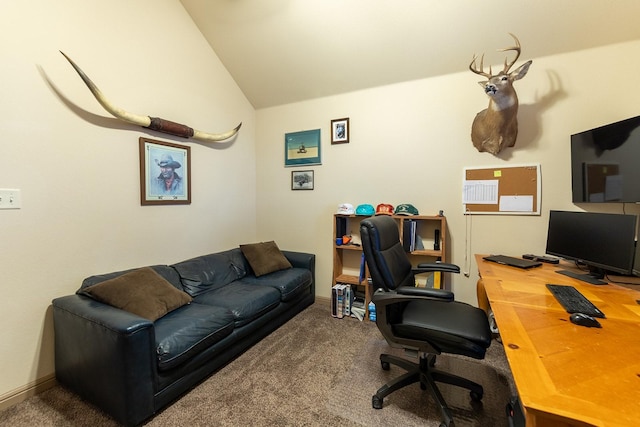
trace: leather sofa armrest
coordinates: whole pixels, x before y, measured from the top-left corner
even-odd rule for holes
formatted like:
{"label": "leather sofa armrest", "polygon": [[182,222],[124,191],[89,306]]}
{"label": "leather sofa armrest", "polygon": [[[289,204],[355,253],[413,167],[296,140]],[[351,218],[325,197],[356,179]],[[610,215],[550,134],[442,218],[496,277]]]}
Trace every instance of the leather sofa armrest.
{"label": "leather sofa armrest", "polygon": [[315,298],[315,288],[316,284],[315,271],[315,254],[283,250],[282,252],[292,265],[293,267],[298,268],[302,268],[307,269],[311,271],[312,278],[311,293]]}
{"label": "leather sofa armrest", "polygon": [[310,269],[313,273],[315,270],[315,255],[313,254],[298,252],[290,251],[281,251],[289,261],[293,267]]}
{"label": "leather sofa armrest", "polygon": [[124,334],[133,333],[139,330],[153,327],[153,323],[149,320],[82,295],[70,295],[63,297],[57,298],[53,300],[53,305],[54,309],[64,310],[72,314],[80,317],[85,321],[100,324],[106,328],[114,332]]}
{"label": "leather sofa armrest", "polygon": [[138,424],[155,411],[153,399],[156,382],[157,365],[155,351],[155,335],[153,322],[127,312],[80,295],[70,295],[54,299],[52,303],[55,339],[55,360],[56,376],[59,382],[111,414],[121,423],[127,425]]}

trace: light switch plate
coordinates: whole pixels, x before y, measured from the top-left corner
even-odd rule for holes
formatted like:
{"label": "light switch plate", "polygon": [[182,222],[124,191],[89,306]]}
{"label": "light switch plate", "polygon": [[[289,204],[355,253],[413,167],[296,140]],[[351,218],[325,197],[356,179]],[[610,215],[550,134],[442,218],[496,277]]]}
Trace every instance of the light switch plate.
{"label": "light switch plate", "polygon": [[21,209],[21,190],[17,189],[0,189],[0,209]]}

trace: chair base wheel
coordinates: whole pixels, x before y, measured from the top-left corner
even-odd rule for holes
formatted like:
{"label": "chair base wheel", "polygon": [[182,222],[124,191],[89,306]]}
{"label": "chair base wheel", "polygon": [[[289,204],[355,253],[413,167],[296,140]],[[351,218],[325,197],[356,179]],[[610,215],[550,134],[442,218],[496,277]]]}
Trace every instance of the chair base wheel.
{"label": "chair base wheel", "polygon": [[372,407],[375,409],[382,409],[383,405],[383,398],[381,398],[376,395],[375,394],[372,398]]}
{"label": "chair base wheel", "polygon": [[382,361],[381,364],[382,369],[386,371],[390,370],[390,363]]}
{"label": "chair base wheel", "polygon": [[472,401],[478,402],[482,400],[483,396],[483,393],[479,393],[474,391],[471,391],[470,394]]}

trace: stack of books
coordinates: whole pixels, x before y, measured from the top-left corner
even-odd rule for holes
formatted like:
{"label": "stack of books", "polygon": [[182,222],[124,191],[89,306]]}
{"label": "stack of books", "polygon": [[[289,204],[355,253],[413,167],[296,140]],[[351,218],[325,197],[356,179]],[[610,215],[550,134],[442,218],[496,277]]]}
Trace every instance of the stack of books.
{"label": "stack of books", "polygon": [[365,300],[363,296],[357,294],[350,284],[337,284],[332,287],[331,306],[331,312],[332,316],[337,318],[352,317],[363,320],[365,313]]}

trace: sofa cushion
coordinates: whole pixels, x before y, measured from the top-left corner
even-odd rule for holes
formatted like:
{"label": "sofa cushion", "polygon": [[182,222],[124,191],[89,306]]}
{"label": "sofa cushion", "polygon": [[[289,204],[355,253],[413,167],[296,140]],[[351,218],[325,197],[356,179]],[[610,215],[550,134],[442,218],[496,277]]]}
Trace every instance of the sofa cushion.
{"label": "sofa cushion", "polygon": [[259,317],[279,305],[280,301],[280,292],[273,288],[265,286],[264,287],[246,284],[236,281],[226,286],[200,295],[193,299],[198,303],[217,306],[224,307],[232,312],[235,320],[235,326],[239,327],[244,325]]}
{"label": "sofa cushion", "polygon": [[216,253],[202,256],[183,261],[173,265],[180,277],[184,290],[193,297],[205,292],[224,286],[239,278],[243,277],[246,273],[244,266],[234,260],[226,254],[220,254]]}
{"label": "sofa cushion", "polygon": [[150,267],[144,267],[82,289],[81,293],[94,299],[143,317],[150,320],[155,321],[169,312],[191,302],[192,298],[186,293],[177,289]]}
{"label": "sofa cushion", "polygon": [[240,282],[251,285],[268,286],[275,288],[281,293],[281,301],[286,302],[294,299],[300,294],[306,291],[308,294],[308,289],[312,283],[312,275],[309,270],[300,268],[293,268],[285,270],[277,271],[270,274],[259,277],[251,276],[247,276],[241,279]]}
{"label": "sofa cushion", "polygon": [[[86,278],[83,280],[80,290],[76,293],[81,293],[82,289],[122,275],[131,272],[138,270],[141,267],[137,267],[131,269],[103,274],[94,275]],[[154,265],[150,267],[164,278],[177,289],[184,290],[178,274],[174,268],[166,265]]]}
{"label": "sofa cushion", "polygon": [[274,241],[268,241],[270,242],[265,242],[241,245],[239,246],[250,265],[254,273],[257,277],[276,271],[293,267],[282,253]]}
{"label": "sofa cushion", "polygon": [[164,371],[178,366],[212,345],[229,335],[234,330],[234,315],[225,307],[201,305],[203,304],[194,303],[176,310],[160,319],[155,323],[156,353],[159,370]]}

